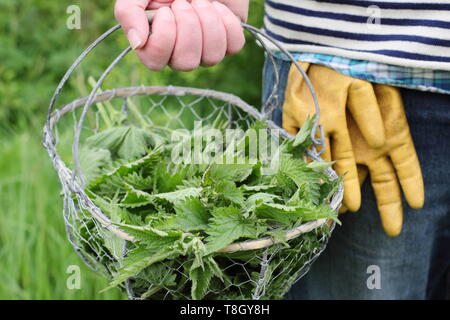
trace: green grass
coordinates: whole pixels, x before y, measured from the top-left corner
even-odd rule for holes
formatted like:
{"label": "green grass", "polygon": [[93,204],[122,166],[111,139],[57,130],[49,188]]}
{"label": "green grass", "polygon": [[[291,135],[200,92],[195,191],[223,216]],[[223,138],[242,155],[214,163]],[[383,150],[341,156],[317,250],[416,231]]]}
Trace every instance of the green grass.
{"label": "green grass", "polygon": [[[0,299],[120,299],[125,297],[117,290],[112,290],[99,294],[100,290],[106,287],[107,281],[96,275],[84,265],[75,253],[66,238],[62,213],[62,203],[59,182],[46,153],[40,143],[36,128],[32,134],[29,130],[0,141],[0,171],[2,175],[0,179],[0,201],[2,209],[0,228]],[[70,265],[78,265],[81,270],[81,288],[77,290],[69,290],[66,285],[69,274],[65,272]]]}

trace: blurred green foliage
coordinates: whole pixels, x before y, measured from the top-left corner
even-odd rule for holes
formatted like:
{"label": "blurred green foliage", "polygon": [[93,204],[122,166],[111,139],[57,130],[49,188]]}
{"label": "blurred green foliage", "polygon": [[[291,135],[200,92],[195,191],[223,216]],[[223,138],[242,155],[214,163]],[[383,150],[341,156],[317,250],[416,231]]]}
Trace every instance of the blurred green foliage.
{"label": "blurred green foliage", "polygon": [[[59,182],[48,157],[41,145],[41,134],[50,97],[63,74],[85,47],[106,30],[117,23],[113,16],[113,0],[96,0],[60,1],[38,0],[26,1],[0,0],[0,202],[2,206],[0,229],[0,299],[120,299],[126,297],[117,290],[100,293],[107,282],[90,271],[77,256],[66,238],[62,213],[62,202]],[[255,106],[259,106],[263,57],[262,50],[255,43],[253,38],[249,36],[246,48],[237,56],[229,57],[221,64],[212,68],[202,68],[194,72],[183,73],[166,70],[158,73],[147,71],[133,54],[126,58],[108,79],[103,88],[137,85],[180,85],[214,89],[234,93]],[[89,86],[86,79],[90,76],[97,78],[110,62],[128,43],[120,31],[95,51],[83,65],[63,91],[59,105],[88,94]],[[66,26],[67,15],[66,10],[69,5],[79,5],[81,9],[81,30],[69,30]],[[66,287],[67,269],[69,265],[78,265],[81,269],[81,290],[71,290]],[[251,0],[251,15],[249,23],[256,26],[262,25],[263,0]],[[72,146],[67,142],[67,153]]]}
{"label": "blurred green foliage", "polygon": [[[81,0],[68,2],[41,0],[25,1],[1,0],[0,8],[0,127],[11,127],[23,122],[33,120],[39,116],[41,123],[53,90],[65,71],[84,48],[98,36],[116,23],[113,16],[113,0]],[[264,54],[249,35],[246,47],[240,54],[233,57],[227,57],[223,63],[212,68],[202,68],[189,73],[176,72],[169,69],[157,73],[148,71],[132,53],[112,72],[105,84],[104,88],[135,85],[166,85],[171,84],[214,89],[234,93],[251,104],[258,106],[260,97],[261,69]],[[61,102],[67,102],[81,94],[86,94],[83,89],[87,75],[98,78],[101,73],[121,50],[127,46],[126,38],[120,30],[103,44],[82,64],[75,78],[70,81],[72,85],[65,88]],[[66,10],[69,5],[78,5],[81,9],[81,30],[69,30],[66,26],[67,15]],[[262,19],[263,2],[259,0],[252,0],[250,24],[260,27]]]}

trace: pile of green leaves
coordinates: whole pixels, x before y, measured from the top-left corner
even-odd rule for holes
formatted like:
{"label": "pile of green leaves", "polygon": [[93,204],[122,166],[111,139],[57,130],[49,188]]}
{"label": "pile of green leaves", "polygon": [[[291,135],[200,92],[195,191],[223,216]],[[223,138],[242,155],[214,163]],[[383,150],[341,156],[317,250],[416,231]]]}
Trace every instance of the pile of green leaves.
{"label": "pile of green leaves", "polygon": [[[94,203],[122,230],[134,237],[135,242],[128,247],[127,257],[122,257],[124,242],[109,236],[101,237],[100,245],[115,258],[104,262],[113,277],[109,287],[123,285],[124,281],[129,281],[135,293],[143,298],[160,299],[205,299],[252,298],[260,275],[260,264],[263,250],[252,250],[234,253],[225,253],[220,251],[232,243],[271,236],[279,243],[267,253],[278,256],[272,258],[268,274],[264,280],[268,284],[282,273],[277,289],[270,293],[270,285],[263,296],[267,298],[280,298],[295,279],[294,274],[306,261],[299,259],[301,250],[313,251],[319,249],[318,239],[322,234],[318,232],[289,241],[284,237],[287,231],[309,221],[321,218],[336,219],[336,213],[329,206],[329,201],[341,180],[330,180],[323,170],[331,165],[325,162],[305,162],[301,154],[311,145],[310,136],[313,121],[309,121],[292,141],[284,141],[279,148],[280,164],[272,175],[264,175],[262,159],[250,159],[237,154],[235,164],[219,164],[214,162],[203,164],[174,164],[171,157],[174,146],[170,139],[170,130],[155,127],[115,126],[89,137],[84,143],[80,158],[87,193]],[[283,250],[290,253],[291,261],[282,255]],[[83,230],[87,237],[94,230]],[[289,264],[289,271],[282,264]],[[264,127],[260,122],[255,127]],[[244,138],[240,143],[247,143]]]}

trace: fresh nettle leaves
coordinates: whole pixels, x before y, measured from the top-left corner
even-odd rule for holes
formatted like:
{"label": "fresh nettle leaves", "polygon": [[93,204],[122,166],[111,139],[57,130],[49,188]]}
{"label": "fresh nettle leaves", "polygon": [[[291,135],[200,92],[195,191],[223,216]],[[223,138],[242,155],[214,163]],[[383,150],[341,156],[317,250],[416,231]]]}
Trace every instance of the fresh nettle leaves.
{"label": "fresh nettle leaves", "polygon": [[[189,163],[174,163],[171,158],[173,145],[169,132],[147,126],[140,128],[132,126],[111,127],[88,138],[81,150],[80,160],[87,186],[87,193],[91,199],[114,224],[135,239],[134,243],[129,243],[125,255],[118,254],[126,245],[122,242],[112,242],[105,234],[104,249],[117,259],[116,265],[109,267],[114,276],[108,288],[120,285],[131,279],[136,292],[143,298],[154,299],[165,297],[202,299],[207,298],[251,297],[254,280],[237,288],[239,282],[244,275],[235,268],[227,264],[230,256],[241,258],[242,263],[256,269],[248,273],[257,280],[259,263],[251,251],[238,254],[220,253],[224,248],[233,243],[265,237],[270,237],[288,247],[292,243],[285,238],[287,231],[309,221],[323,218],[336,220],[337,214],[329,206],[330,199],[340,185],[341,179],[331,180],[324,171],[333,164],[325,162],[306,162],[301,156],[310,145],[313,120],[309,119],[293,141],[284,141],[279,148],[279,165],[271,175],[262,174],[263,162],[254,158],[250,159],[241,154],[235,156],[232,163],[193,164]],[[268,129],[261,122],[255,127]],[[223,293],[220,288],[228,288],[229,292]]]}

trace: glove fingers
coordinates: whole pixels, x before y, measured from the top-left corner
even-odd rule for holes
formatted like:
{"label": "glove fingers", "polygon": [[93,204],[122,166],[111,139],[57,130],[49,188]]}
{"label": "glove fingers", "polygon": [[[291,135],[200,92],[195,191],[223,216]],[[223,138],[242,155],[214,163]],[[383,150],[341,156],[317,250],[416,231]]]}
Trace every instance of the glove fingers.
{"label": "glove fingers", "polygon": [[385,143],[386,139],[385,134],[385,130],[377,99],[372,84],[366,81],[360,80],[355,80],[349,89],[348,99],[347,103],[349,110],[358,126],[363,136],[369,145],[374,148],[382,147]]}
{"label": "glove fingers", "polygon": [[346,204],[342,204],[339,210],[339,214],[343,214],[347,212],[348,212],[348,208],[344,205]]}
{"label": "glove fingers", "polygon": [[424,184],[420,165],[405,113],[401,95],[397,88],[384,85],[375,85],[374,88],[380,104],[381,111],[388,129],[394,131],[388,133],[389,144],[393,144],[393,149],[388,153],[395,168],[406,199],[409,205],[413,208],[418,209],[423,207],[424,201]]}
{"label": "glove fingers", "polygon": [[[362,186],[367,177],[369,173],[369,171],[367,167],[362,165],[357,165],[358,178],[360,186]],[[339,214],[342,214],[347,212],[348,210],[344,203],[339,210]]]}
{"label": "glove fingers", "polygon": [[334,162],[336,161],[334,168],[339,175],[344,175],[344,199],[343,201],[346,207],[351,211],[356,211],[360,208],[361,202],[361,194],[356,165],[350,138],[347,130],[343,131],[340,131],[335,134],[331,142],[331,156]]}
{"label": "glove fingers", "polygon": [[361,165],[357,165],[358,177],[360,185],[362,186],[364,182],[368,176],[369,175],[369,171],[368,167]]}
{"label": "glove fingers", "polygon": [[400,189],[395,170],[393,165],[389,158],[379,158],[371,164],[369,168],[371,177],[372,185],[375,195],[384,231],[389,236],[394,237],[400,234],[403,222],[403,213]]}
{"label": "glove fingers", "polygon": [[391,158],[395,167],[406,199],[411,208],[418,209],[422,208],[424,204],[424,184],[419,161],[412,141],[411,141],[401,147],[394,150],[390,153]]}

